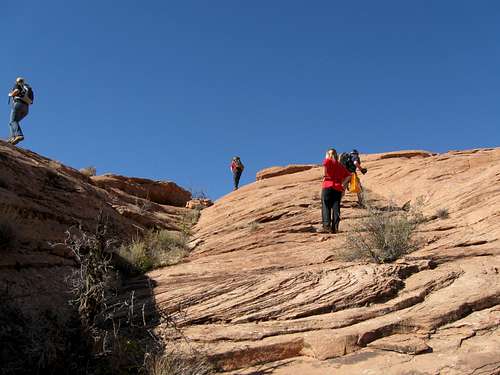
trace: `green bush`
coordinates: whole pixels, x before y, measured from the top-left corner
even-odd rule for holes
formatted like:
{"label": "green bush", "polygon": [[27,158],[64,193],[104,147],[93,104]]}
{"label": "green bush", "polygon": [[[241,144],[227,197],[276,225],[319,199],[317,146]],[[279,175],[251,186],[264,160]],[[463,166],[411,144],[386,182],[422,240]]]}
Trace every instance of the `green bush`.
{"label": "green bush", "polygon": [[415,212],[409,213],[394,208],[385,211],[369,208],[367,217],[362,219],[360,223],[354,226],[352,231],[347,236],[344,256],[345,260],[371,259],[378,263],[384,263],[391,262],[415,250],[417,246],[416,242],[413,238],[413,234],[417,226],[420,221],[421,215],[415,215]]}

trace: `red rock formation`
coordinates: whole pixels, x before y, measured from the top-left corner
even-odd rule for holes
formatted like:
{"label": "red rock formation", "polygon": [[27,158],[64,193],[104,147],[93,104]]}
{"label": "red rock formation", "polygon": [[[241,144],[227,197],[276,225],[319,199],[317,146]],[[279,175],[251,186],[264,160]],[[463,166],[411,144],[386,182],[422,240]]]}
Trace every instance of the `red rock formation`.
{"label": "red rock formation", "polygon": [[148,179],[120,176],[121,175],[105,174],[107,175],[91,177],[92,181],[98,186],[104,189],[114,191],[119,190],[136,197],[149,200],[155,203],[180,207],[185,207],[186,203],[191,199],[191,193],[173,182],[163,181],[153,181]]}
{"label": "red rock formation", "polygon": [[[91,179],[76,170],[26,150],[21,149],[0,141],[0,218],[14,225],[16,239],[8,247],[0,249],[0,292],[8,289],[10,294],[22,304],[38,308],[55,308],[59,311],[67,306],[68,294],[68,285],[65,279],[75,265],[71,255],[63,245],[52,245],[63,242],[65,238],[65,231],[72,227],[81,226],[84,231],[93,231],[101,208],[109,223],[111,234],[117,240],[126,241],[147,228],[165,228],[173,230],[180,230],[182,220],[188,209],[158,204],[126,193],[126,179],[122,180],[121,190],[108,187],[108,191],[95,186]],[[155,186],[153,197],[163,201],[172,198],[181,204],[188,195],[182,190],[176,195],[179,188],[167,184],[165,190],[173,194],[164,193],[161,189],[164,185],[141,179],[141,186]]]}

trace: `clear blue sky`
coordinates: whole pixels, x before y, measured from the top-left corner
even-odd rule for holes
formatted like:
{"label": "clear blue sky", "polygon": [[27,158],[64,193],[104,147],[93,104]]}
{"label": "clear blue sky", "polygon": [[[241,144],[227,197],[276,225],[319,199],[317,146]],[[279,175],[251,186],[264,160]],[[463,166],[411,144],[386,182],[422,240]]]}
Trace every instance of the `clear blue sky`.
{"label": "clear blue sky", "polygon": [[273,165],[320,162],[327,147],[334,146],[340,151],[355,148],[367,153],[407,149],[425,149],[439,151],[500,145],[500,2],[495,0],[351,1],[238,1],[234,0],[194,1],[28,0],[2,2],[0,29],[2,53],[0,61],[0,85],[6,93],[0,116],[5,121],[1,136],[7,138],[9,110],[6,95],[17,75],[25,76],[35,89],[36,101],[23,124],[26,140],[19,145],[77,168],[95,166],[99,174],[106,172],[174,181],[217,199],[232,189],[228,163],[233,155],[240,155],[246,167],[241,183],[253,182],[257,170]]}

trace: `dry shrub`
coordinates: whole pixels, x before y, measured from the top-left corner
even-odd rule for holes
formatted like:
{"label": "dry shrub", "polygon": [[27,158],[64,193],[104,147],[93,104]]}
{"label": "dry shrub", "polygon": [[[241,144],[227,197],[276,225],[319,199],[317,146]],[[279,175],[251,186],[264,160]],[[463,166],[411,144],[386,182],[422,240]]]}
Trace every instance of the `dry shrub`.
{"label": "dry shrub", "polygon": [[[75,375],[154,374],[204,375],[211,374],[211,368],[203,355],[195,356],[184,355],[178,348],[177,343],[165,356],[165,342],[154,333],[153,326],[160,325],[178,330],[171,316],[180,312],[157,309],[153,299],[146,298],[142,285],[139,299],[135,297],[135,291],[128,291],[126,295],[120,293],[120,279],[115,271],[111,256],[114,250],[115,242],[108,232],[108,227],[100,212],[94,233],[85,232],[81,227],[68,229],[65,244],[74,254],[78,266],[69,279],[72,295],[73,319],[64,321],[47,310],[32,317],[25,316],[12,297],[0,292],[0,375],[27,374],[71,374]],[[157,234],[155,241],[169,243],[177,241],[164,234]]]}
{"label": "dry shrub", "polygon": [[449,217],[449,213],[448,209],[444,208],[441,208],[437,210],[435,216],[440,219],[445,219]]}
{"label": "dry shrub", "polygon": [[248,225],[248,227],[250,231],[251,232],[255,232],[260,228],[259,223],[255,221],[251,221]]}
{"label": "dry shrub", "polygon": [[147,375],[209,375],[214,373],[214,368],[206,358],[205,356],[200,353],[189,354],[180,352],[175,350],[171,350],[162,355],[153,356],[149,360],[146,367]]}
{"label": "dry shrub", "polygon": [[78,313],[84,327],[91,327],[97,316],[102,311],[104,302],[107,297],[106,293],[114,276],[111,261],[111,257],[113,241],[107,238],[107,225],[103,222],[102,213],[100,213],[97,222],[95,233],[90,234],[83,232],[80,227],[74,234],[70,229],[66,233],[67,237],[65,243],[66,246],[70,248],[76,260],[79,264],[79,268],[72,273],[68,280],[74,297],[72,304],[77,307]]}
{"label": "dry shrub", "polygon": [[370,259],[378,263],[384,263],[391,262],[417,249],[417,244],[412,235],[421,219],[419,212],[408,212],[402,211],[394,207],[389,207],[389,209],[383,210],[372,208],[368,208],[368,214],[366,218],[362,219],[360,223],[353,226],[352,231],[347,235],[345,252],[342,257],[346,260],[351,261],[359,259]]}
{"label": "dry shrub", "polygon": [[145,358],[162,350],[162,343],[157,340],[154,334],[150,329],[154,320],[159,322],[168,320],[168,314],[161,317],[146,314],[152,307],[152,302],[148,300],[139,303],[133,290],[129,295],[120,295],[119,278],[112,263],[112,257],[115,241],[108,235],[108,227],[100,212],[95,232],[89,234],[79,229],[67,232],[67,239],[65,243],[71,250],[79,264],[79,269],[75,270],[69,280],[73,296],[72,305],[76,307],[81,328],[79,341],[85,343],[90,349],[91,355],[87,366],[91,374],[137,374],[143,369]]}
{"label": "dry shrub", "polygon": [[143,238],[134,240],[129,244],[120,246],[118,253],[121,258],[127,262],[131,273],[141,274],[158,267],[172,265],[178,263],[184,258],[187,253],[187,237],[181,232],[175,232],[164,230],[158,231],[148,231]]}
{"label": "dry shrub", "polygon": [[89,177],[96,176],[96,168],[92,166],[87,167],[83,168],[82,168],[78,171],[85,176]]}
{"label": "dry shrub", "polygon": [[197,208],[193,209],[188,209],[184,214],[182,218],[181,227],[185,226],[189,229],[187,234],[190,235],[190,230],[198,221],[201,215],[201,210],[200,208]]}

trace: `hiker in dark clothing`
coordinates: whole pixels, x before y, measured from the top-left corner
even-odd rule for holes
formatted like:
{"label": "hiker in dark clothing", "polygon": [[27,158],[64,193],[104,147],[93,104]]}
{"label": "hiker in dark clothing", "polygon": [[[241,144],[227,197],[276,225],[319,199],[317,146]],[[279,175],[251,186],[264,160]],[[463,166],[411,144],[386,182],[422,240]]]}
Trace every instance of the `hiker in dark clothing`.
{"label": "hiker in dark clothing", "polygon": [[7,141],[14,145],[25,139],[19,123],[22,119],[28,115],[29,107],[33,102],[33,93],[30,86],[25,81],[23,77],[18,77],[14,86],[9,95],[10,100],[12,100],[12,108],[10,118],[10,137]]}
{"label": "hiker in dark clothing", "polygon": [[232,190],[237,190],[238,188],[241,175],[244,169],[244,166],[238,156],[234,156],[232,160],[230,167],[231,170],[233,175],[234,189]]}
{"label": "hiker in dark clothing", "polygon": [[364,207],[363,190],[359,177],[356,172],[358,169],[363,175],[367,173],[367,169],[362,167],[360,158],[359,153],[355,148],[349,153],[342,153],[340,157],[340,162],[345,166],[348,171],[352,173],[351,180],[349,184],[349,191],[357,193],[358,201],[359,206]]}
{"label": "hiker in dark clothing", "polygon": [[322,184],[322,190],[321,194],[322,204],[322,215],[323,231],[326,232],[337,233],[339,229],[340,217],[340,204],[343,192],[349,181],[352,174],[338,161],[338,156],[336,150],[332,148],[328,150],[323,161],[324,171],[324,178]]}

